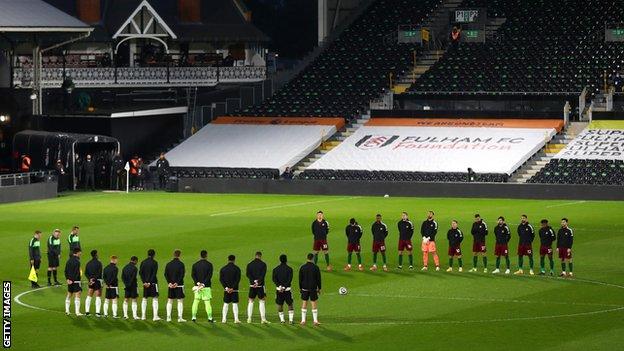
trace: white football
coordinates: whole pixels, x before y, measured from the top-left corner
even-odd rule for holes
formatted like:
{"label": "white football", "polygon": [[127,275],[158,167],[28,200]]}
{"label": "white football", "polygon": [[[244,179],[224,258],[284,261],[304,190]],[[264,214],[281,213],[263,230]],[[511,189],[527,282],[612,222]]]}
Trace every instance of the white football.
{"label": "white football", "polygon": [[340,287],[338,291],[339,294],[342,295],[346,295],[348,291],[346,287]]}
{"label": "white football", "polygon": [[390,197],[389,194],[385,194],[384,197],[385,198],[389,198]]}

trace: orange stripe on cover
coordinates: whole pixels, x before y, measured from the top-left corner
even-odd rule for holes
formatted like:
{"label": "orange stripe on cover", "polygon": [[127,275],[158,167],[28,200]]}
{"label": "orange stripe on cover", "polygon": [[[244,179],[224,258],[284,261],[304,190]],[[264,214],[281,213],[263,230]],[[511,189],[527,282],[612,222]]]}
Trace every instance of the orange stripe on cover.
{"label": "orange stripe on cover", "polygon": [[221,116],[210,123],[221,124],[236,124],[259,125],[333,125],[339,130],[344,127],[345,124],[344,119],[339,117],[333,118],[303,117],[235,117]]}
{"label": "orange stripe on cover", "polygon": [[559,132],[563,129],[564,121],[556,119],[468,119],[432,118],[372,118],[366,124],[366,126],[409,126],[432,127],[473,127],[496,128],[522,128],[555,129]]}

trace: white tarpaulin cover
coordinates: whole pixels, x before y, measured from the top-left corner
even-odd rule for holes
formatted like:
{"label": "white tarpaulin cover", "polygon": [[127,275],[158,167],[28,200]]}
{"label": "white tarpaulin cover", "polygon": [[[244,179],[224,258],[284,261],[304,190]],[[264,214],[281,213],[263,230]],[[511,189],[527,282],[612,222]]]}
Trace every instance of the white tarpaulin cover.
{"label": "white tarpaulin cover", "polygon": [[469,167],[478,173],[500,173],[510,174],[544,146],[555,134],[555,129],[517,128],[476,128],[462,127],[456,128],[434,127],[386,126],[364,126],[309,167],[309,169],[388,171],[449,172],[466,172]]}
{"label": "white tarpaulin cover", "polygon": [[336,127],[332,125],[245,125],[223,124],[208,124],[188,139],[167,153],[166,157],[172,167],[210,167],[233,168],[262,168],[279,169],[282,173],[286,167],[291,167],[319,146],[321,142],[336,132]]}
{"label": "white tarpaulin cover", "polygon": [[587,159],[610,160],[624,160],[624,130],[618,129],[585,129],[562,150],[553,158],[566,159]]}

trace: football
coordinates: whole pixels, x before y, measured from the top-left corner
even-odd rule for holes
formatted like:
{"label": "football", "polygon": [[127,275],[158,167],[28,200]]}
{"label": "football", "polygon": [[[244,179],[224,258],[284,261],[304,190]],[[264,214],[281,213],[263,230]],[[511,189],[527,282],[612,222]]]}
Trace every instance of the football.
{"label": "football", "polygon": [[346,287],[340,287],[338,291],[340,295],[346,295],[348,291]]}

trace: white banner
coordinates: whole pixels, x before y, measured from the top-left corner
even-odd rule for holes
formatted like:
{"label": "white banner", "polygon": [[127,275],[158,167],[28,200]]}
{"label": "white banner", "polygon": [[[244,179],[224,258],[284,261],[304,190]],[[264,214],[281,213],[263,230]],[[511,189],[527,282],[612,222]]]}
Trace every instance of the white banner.
{"label": "white banner", "polygon": [[279,169],[282,173],[286,167],[291,167],[319,146],[321,142],[336,132],[336,127],[332,125],[244,125],[222,124],[208,124],[188,139],[167,153],[166,157],[172,167],[212,167],[235,168],[262,168]]}
{"label": "white banner", "polygon": [[588,159],[611,160],[624,160],[624,130],[612,129],[585,129],[562,150],[553,158],[568,159]]}
{"label": "white banner", "polygon": [[376,171],[461,172],[466,172],[469,167],[478,173],[512,173],[551,140],[555,133],[555,129],[513,128],[465,128],[386,126],[364,126],[331,151],[310,166],[309,169],[360,170]]}

